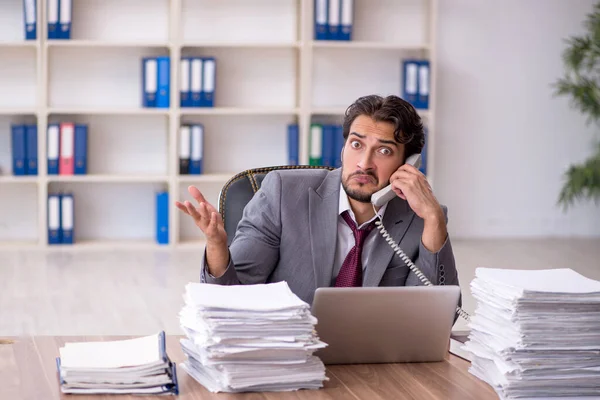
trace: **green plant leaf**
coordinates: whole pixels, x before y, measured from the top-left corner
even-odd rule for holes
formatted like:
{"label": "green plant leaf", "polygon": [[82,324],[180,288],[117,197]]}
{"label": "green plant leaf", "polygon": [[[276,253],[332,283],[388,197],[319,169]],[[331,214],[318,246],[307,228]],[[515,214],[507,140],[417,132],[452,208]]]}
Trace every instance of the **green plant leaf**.
{"label": "green plant leaf", "polygon": [[579,37],[572,37],[566,41],[568,46],[563,53],[563,60],[568,71],[569,70],[578,73],[584,63],[584,61],[590,54],[592,43],[590,39],[586,37],[585,38]]}
{"label": "green plant leaf", "polygon": [[570,99],[571,106],[587,116],[587,123],[600,120],[600,91],[596,82],[588,78],[580,77],[578,81],[576,82],[568,78],[565,78],[558,80],[554,87],[555,87],[555,95],[567,95]]}
{"label": "green plant leaf", "polygon": [[560,193],[558,203],[563,206],[564,211],[570,206],[574,205],[575,202],[585,200],[593,200],[596,204],[600,204],[600,143],[597,147],[596,153],[581,164],[571,166],[565,174],[565,181]]}

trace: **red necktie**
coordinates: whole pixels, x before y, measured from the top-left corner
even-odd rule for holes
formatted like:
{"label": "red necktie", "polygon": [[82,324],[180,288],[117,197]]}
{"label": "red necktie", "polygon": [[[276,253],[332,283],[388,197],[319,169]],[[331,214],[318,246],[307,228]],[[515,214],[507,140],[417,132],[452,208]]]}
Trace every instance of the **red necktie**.
{"label": "red necktie", "polygon": [[341,214],[343,218],[352,230],[355,240],[355,244],[347,255],[343,263],[340,271],[336,279],[335,287],[358,287],[362,286],[362,264],[361,259],[363,244],[367,236],[374,227],[374,220],[369,225],[362,229],[358,229],[355,223],[350,216],[347,210]]}

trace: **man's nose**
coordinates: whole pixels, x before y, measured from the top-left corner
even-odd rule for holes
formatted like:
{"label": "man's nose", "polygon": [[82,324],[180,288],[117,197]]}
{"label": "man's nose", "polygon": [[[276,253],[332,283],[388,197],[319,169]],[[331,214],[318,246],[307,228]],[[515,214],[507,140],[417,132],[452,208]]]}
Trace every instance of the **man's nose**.
{"label": "man's nose", "polygon": [[374,168],[373,157],[372,153],[367,151],[365,151],[361,156],[358,162],[358,167],[364,171],[373,169]]}

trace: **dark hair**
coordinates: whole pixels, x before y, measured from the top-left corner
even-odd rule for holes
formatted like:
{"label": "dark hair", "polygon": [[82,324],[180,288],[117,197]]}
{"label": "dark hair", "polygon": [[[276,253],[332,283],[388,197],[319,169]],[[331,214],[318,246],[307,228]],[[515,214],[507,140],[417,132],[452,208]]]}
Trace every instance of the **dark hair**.
{"label": "dark hair", "polygon": [[360,115],[364,115],[369,117],[376,121],[388,122],[394,124],[394,137],[397,142],[405,145],[405,157],[421,152],[425,142],[424,129],[422,121],[414,107],[409,103],[398,96],[392,95],[384,97],[377,95],[367,95],[359,98],[347,108],[343,123],[343,136],[345,141],[348,138],[350,127],[355,119]]}

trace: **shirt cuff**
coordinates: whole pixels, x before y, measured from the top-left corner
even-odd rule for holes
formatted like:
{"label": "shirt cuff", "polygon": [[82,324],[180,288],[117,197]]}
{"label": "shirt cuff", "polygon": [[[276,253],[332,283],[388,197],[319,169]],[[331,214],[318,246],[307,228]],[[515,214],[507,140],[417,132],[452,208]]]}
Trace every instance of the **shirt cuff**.
{"label": "shirt cuff", "polygon": [[223,275],[216,277],[210,274],[206,265],[206,249],[203,254],[202,260],[201,275],[201,282],[203,283],[218,284],[223,285],[234,284],[238,283],[237,274],[234,267],[232,258],[230,253],[229,258],[229,263]]}

